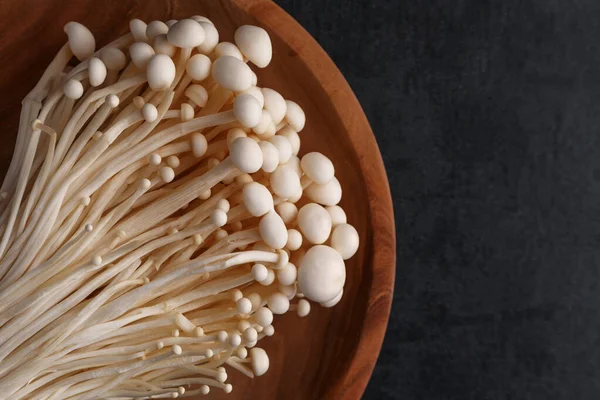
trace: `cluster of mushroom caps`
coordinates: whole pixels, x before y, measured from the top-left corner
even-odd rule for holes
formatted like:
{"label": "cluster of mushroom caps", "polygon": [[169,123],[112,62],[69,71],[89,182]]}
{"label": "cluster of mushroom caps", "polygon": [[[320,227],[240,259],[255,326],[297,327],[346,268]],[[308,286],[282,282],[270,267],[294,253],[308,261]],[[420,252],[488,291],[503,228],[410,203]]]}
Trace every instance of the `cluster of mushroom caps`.
{"label": "cluster of mushroom caps", "polygon": [[[347,223],[344,211],[338,204],[343,194],[331,160],[317,151],[299,157],[300,133],[306,124],[302,107],[271,89],[257,87],[257,78],[249,64],[264,69],[272,59],[271,39],[263,28],[245,25],[236,30],[233,43],[219,41],[218,31],[209,19],[196,15],[190,19],[146,22],[132,19],[129,33],[96,51],[94,35],[80,23],[70,22],[64,27],[69,38],[23,104],[16,146],[10,168],[0,191],[0,399],[155,399],[206,394],[213,388],[232,392],[225,367],[233,368],[250,377],[266,374],[270,358],[257,344],[263,338],[274,334],[273,315],[294,311],[302,318],[310,313],[310,300],[329,308],[341,300],[346,274],[344,261],[354,255],[359,245],[357,230]],[[70,67],[73,56],[81,62]]]}

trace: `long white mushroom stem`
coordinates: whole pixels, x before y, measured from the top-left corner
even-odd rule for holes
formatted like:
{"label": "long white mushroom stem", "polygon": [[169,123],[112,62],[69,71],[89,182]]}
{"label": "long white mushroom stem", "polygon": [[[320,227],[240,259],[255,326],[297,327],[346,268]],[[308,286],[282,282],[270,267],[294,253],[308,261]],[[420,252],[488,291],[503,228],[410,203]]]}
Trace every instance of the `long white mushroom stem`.
{"label": "long white mushroom stem", "polygon": [[[302,318],[310,313],[310,300],[328,308],[341,299],[346,274],[344,262],[358,250],[358,233],[346,220],[346,213],[338,206],[342,193],[331,161],[319,152],[298,157],[305,116],[300,106],[272,89],[259,87],[250,65],[266,68],[272,57],[270,37],[261,27],[243,25],[235,33],[235,43],[219,43],[219,33],[211,21],[202,16],[176,21],[131,21],[129,33],[97,51],[92,33],[80,23],[70,22],[64,28],[69,38],[23,103],[15,150],[0,195],[0,399],[150,399],[194,396],[215,389],[232,392],[225,368],[232,368],[251,378],[267,373],[270,359],[257,342],[274,334],[274,316],[292,310]],[[74,68],[66,67],[74,56],[80,61]]]}

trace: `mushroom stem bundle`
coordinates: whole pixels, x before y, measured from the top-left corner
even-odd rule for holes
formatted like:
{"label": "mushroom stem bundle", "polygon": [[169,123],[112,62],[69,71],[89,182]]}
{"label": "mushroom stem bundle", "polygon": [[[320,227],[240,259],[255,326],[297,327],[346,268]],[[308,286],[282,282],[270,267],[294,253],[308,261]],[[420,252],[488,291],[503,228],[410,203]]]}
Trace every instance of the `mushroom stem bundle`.
{"label": "mushroom stem bundle", "polygon": [[344,261],[356,253],[359,243],[357,231],[347,223],[343,209],[338,206],[342,193],[332,162],[320,152],[298,156],[305,115],[300,106],[272,89],[259,87],[250,65],[266,68],[272,57],[270,37],[261,27],[243,25],[235,32],[234,43],[219,42],[219,32],[205,16],[176,21],[130,21],[130,32],[97,51],[93,34],[80,23],[69,22],[65,27],[68,39],[33,90],[24,99],[13,158],[0,192],[0,399],[139,399],[172,398],[206,394],[213,389],[231,392],[226,369],[234,369],[249,377],[264,375],[270,360],[258,341],[274,334],[273,316],[293,310],[302,318],[310,313],[310,300],[330,308],[341,299],[346,274]]}

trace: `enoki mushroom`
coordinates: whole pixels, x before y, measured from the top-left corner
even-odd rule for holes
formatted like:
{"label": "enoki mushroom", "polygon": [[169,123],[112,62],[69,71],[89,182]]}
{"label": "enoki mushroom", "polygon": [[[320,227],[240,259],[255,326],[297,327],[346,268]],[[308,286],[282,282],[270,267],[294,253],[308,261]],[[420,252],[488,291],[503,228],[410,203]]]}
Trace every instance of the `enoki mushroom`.
{"label": "enoki mushroom", "polygon": [[353,256],[359,247],[357,231],[347,223],[345,211],[337,205],[343,194],[331,160],[317,151],[298,157],[305,115],[300,106],[272,89],[257,87],[257,77],[248,64],[264,69],[272,59],[271,41],[265,29],[244,25],[235,32],[234,43],[219,42],[219,33],[210,20],[199,16],[169,22],[131,20],[130,32],[97,51],[93,34],[78,22],[65,25],[68,40],[23,102],[15,150],[0,193],[0,399],[155,399],[206,394],[215,389],[231,392],[227,371],[234,369],[252,378],[267,373],[270,359],[257,343],[274,334],[273,315],[294,311],[302,318],[310,313],[310,301],[333,307],[342,296],[346,273],[344,261]]}

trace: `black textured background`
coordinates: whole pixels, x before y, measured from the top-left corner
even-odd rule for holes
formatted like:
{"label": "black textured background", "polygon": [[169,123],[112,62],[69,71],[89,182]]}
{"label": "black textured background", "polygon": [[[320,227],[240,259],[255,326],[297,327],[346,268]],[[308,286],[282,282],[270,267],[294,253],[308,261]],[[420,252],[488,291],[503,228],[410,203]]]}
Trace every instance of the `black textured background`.
{"label": "black textured background", "polygon": [[382,152],[394,198],[398,240],[398,261],[395,297],[386,341],[364,399],[478,399],[596,399],[600,397],[600,297],[598,262],[600,258],[600,6],[599,0],[460,0],[420,1],[410,0],[281,0],[277,1],[317,39],[341,69],[364,107]]}

